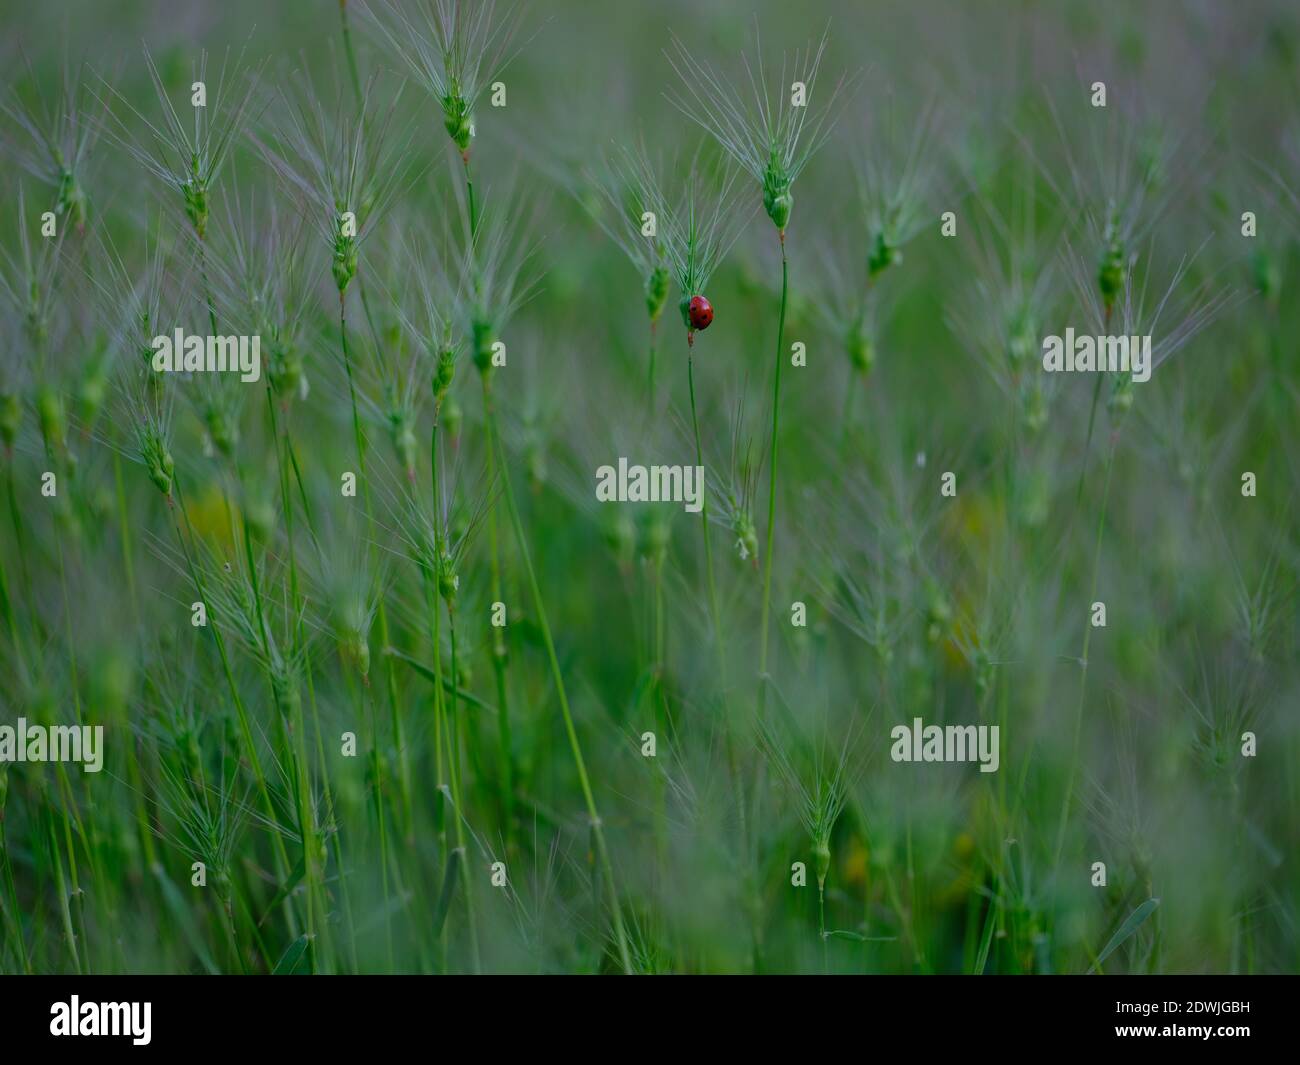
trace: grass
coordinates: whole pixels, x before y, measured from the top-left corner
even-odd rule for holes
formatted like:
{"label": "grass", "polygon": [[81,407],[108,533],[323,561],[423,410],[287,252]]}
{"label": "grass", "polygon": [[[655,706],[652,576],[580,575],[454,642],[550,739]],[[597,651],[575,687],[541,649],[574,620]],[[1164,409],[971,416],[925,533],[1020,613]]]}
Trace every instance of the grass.
{"label": "grass", "polygon": [[[1300,25],[1283,2],[1177,11],[1058,1],[990,20],[945,3],[834,4],[829,27],[780,4],[698,11],[416,0],[308,4],[267,27],[251,0],[234,0],[218,25],[192,4],[150,26],[82,4],[71,22],[6,3],[20,49],[0,93],[0,420],[5,501],[0,536],[0,723],[104,725],[105,767],[0,761],[0,972],[869,973],[1296,972],[1300,734],[1296,731],[1296,366],[1285,355],[1299,325],[1295,67]],[[150,370],[151,337],[174,330],[260,336],[263,377],[252,385]],[[1152,379],[1042,373],[1041,342],[1065,331],[1152,335]],[[596,501],[594,470],[618,461],[705,467],[702,508]],[[889,730],[918,716],[928,725],[997,725],[1001,766],[893,762]],[[1218,48],[1229,27],[1270,45],[1246,56]],[[1209,68],[1214,84],[1188,94],[1181,72]]]}

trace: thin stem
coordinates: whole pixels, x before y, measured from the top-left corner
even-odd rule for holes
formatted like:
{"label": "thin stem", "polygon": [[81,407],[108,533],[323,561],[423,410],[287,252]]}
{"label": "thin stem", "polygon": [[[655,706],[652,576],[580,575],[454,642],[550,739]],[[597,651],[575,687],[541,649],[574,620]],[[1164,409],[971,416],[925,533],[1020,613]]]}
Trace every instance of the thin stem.
{"label": "thin stem", "polygon": [[[1088,656],[1092,627],[1091,618],[1085,623],[1080,660],[1081,673],[1073,733],[1072,750],[1066,788],[1060,814],[1053,866],[1054,870],[1059,866],[1077,769],[1088,673]],[[1118,434],[1117,430],[1112,433],[1106,468],[1105,485],[1101,507],[1098,518],[1089,604],[1096,601],[1100,559],[1106,511],[1110,492]]]}
{"label": "thin stem", "polygon": [[780,231],[782,263],[782,285],[777,337],[773,390],[772,423],[769,467],[769,493],[761,616],[759,676],[759,712],[761,716],[765,708],[768,676],[768,659],[771,588],[774,540],[778,451],[779,408],[781,371],[783,359],[783,336],[788,294],[788,261],[786,253],[784,231]]}
{"label": "thin stem", "polygon": [[555,647],[544,604],[514,496],[495,417],[488,414],[489,446],[497,448],[507,507],[525,569],[559,701],[566,733],[595,839],[599,858],[609,894],[620,962],[626,974],[632,974],[631,959],[611,862],[603,831],[603,824],[599,815],[572,716]]}
{"label": "thin stem", "polygon": [[649,326],[649,351],[647,405],[647,417],[652,420],[654,415],[655,406],[656,360],[657,338],[657,318],[651,318]]}
{"label": "thin stem", "polygon": [[[736,769],[736,754],[731,742],[731,721],[727,712],[727,655],[723,643],[723,627],[722,612],[718,605],[718,585],[714,579],[714,551],[708,531],[708,489],[703,487],[699,493],[699,521],[705,542],[705,579],[708,592],[708,607],[714,626],[714,640],[718,653],[719,680],[723,683],[723,715],[727,719],[725,731],[727,738],[727,756],[734,776]],[[689,331],[686,335],[686,383],[690,391],[690,423],[695,435],[695,465],[702,469],[705,464],[705,453],[699,437],[699,416],[695,410],[695,361],[692,355],[694,348],[694,334]]]}
{"label": "thin stem", "polygon": [[819,916],[819,934],[821,942],[823,973],[827,971],[828,966],[827,949],[827,937],[825,924],[824,887],[824,880],[819,879],[818,888]]}
{"label": "thin stem", "polygon": [[342,33],[352,86],[359,106],[363,104],[363,97],[350,27],[347,9],[347,0],[339,0],[342,29]]}
{"label": "thin stem", "polygon": [[[372,560],[375,538],[375,524],[366,468],[365,440],[361,424],[350,355],[347,340],[346,306],[345,293],[340,290],[339,297],[341,343],[350,395],[354,436],[359,465],[358,474],[362,484],[364,503],[371,534]],[[398,755],[398,773],[401,807],[409,837],[412,823],[412,813],[409,768],[396,690],[394,666],[390,656],[385,656],[387,660],[385,672],[395,747]],[[377,613],[381,645],[386,648],[390,642],[385,600],[382,594],[378,598]]]}
{"label": "thin stem", "polygon": [[[468,856],[465,834],[459,764],[462,736],[465,731],[458,704],[454,683],[450,691],[451,705],[448,711],[448,717],[454,737],[450,745],[450,783],[456,818],[456,831],[457,845],[463,855]],[[473,971],[477,975],[481,968],[478,938],[473,903],[470,877],[465,877],[465,900],[467,921],[470,940]],[[456,677],[457,663],[456,634],[454,609],[451,601],[446,601],[450,647],[450,670],[453,681]]]}
{"label": "thin stem", "polygon": [[[506,677],[507,649],[504,636],[504,628],[490,624],[491,658],[497,693],[498,711],[498,765],[502,783],[502,832],[508,850],[513,828],[514,793],[511,749],[512,745]],[[500,550],[496,503],[493,499],[487,507],[487,519],[490,565],[490,595],[493,603],[503,602],[502,593]],[[481,373],[484,411],[489,425],[494,424],[495,417],[489,377]],[[489,486],[494,485],[497,477],[495,453],[490,441],[487,453],[487,477]]]}
{"label": "thin stem", "polygon": [[462,155],[464,170],[467,199],[468,214],[470,226],[470,238],[472,243],[477,234],[477,215],[468,149]]}
{"label": "thin stem", "polygon": [[[435,802],[434,819],[445,870],[452,859],[447,843],[446,814],[446,792],[450,790],[445,778],[444,747],[450,745],[446,734],[441,646],[441,609],[436,570],[424,565],[427,604],[430,615],[434,681],[434,704]],[[430,440],[431,482],[433,501],[433,567],[437,566],[442,550],[441,521],[439,511],[439,470],[438,447],[439,411],[436,403]],[[439,942],[435,946],[439,954],[442,971],[446,972],[446,946],[448,927],[444,920],[439,935]],[[454,814],[459,817],[458,808]]]}

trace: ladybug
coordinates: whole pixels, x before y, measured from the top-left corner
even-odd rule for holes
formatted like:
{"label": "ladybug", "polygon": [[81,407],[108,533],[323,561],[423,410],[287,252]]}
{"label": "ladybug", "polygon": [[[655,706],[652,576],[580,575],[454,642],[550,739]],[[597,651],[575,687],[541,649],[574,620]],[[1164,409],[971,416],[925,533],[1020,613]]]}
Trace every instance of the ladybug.
{"label": "ladybug", "polygon": [[688,309],[688,315],[691,328],[698,331],[706,329],[712,322],[714,314],[713,308],[708,300],[701,295],[695,295],[689,300]]}

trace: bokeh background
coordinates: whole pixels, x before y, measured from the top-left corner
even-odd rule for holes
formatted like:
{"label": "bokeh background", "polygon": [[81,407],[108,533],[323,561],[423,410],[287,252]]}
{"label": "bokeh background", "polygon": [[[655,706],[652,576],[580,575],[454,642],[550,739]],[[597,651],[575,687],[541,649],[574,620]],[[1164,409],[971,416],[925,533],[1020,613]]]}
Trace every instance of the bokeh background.
{"label": "bokeh background", "polygon": [[[177,3],[3,3],[2,360],[5,445],[0,719],[104,725],[106,766],[0,765],[0,969],[11,972],[1131,972],[1294,972],[1300,959],[1300,737],[1297,733],[1297,237],[1300,232],[1300,17],[1291,3],[535,3],[491,11],[494,26],[518,19],[507,53],[505,108],[477,107],[471,171],[491,254],[465,258],[465,170],[435,101],[355,1]],[[673,103],[672,35],[748,95],[743,55],[762,56],[768,82],[830,28],[812,107],[844,79],[832,133],[793,186],[767,682],[758,676],[781,250],[756,181],[742,174],[726,205],[744,225],[709,286],[716,319],[692,346],[720,623],[713,631],[700,520],[676,507],[598,505],[593,472],[605,462],[694,463],[685,338],[674,288],[652,332],[641,273],[606,230],[623,224],[602,186],[621,147],[642,144],[672,204],[690,172],[715,189],[719,146]],[[137,158],[165,111],[148,66],[187,129],[191,80],[205,50],[212,128],[231,132],[200,242],[180,191]],[[188,378],[150,385],[140,366],[150,324],[263,331],[264,382],[226,389]],[[324,190],[292,137],[294,115],[320,116],[324,158],[361,142],[364,238],[346,297],[346,360]],[[1041,337],[1113,323],[1153,336],[1159,364],[1145,385],[1040,372]],[[889,729],[913,721],[1000,726],[1001,768],[892,762]],[[474,268],[516,279],[514,313],[497,317],[508,360],[491,377],[502,452],[492,450],[470,327]],[[461,351],[439,421],[439,501],[431,488],[431,303]],[[454,543],[452,614],[425,559],[435,527]],[[71,169],[85,208],[73,207],[40,133],[83,148]],[[354,408],[366,443],[364,490],[345,498],[339,477],[357,466]],[[509,620],[499,661],[489,618],[498,579]],[[1098,281],[1108,254],[1124,266],[1109,312]],[[59,239],[41,239],[38,217],[63,197]],[[1088,630],[1092,602],[1106,603],[1107,626]],[[555,641],[553,666],[529,564]],[[349,46],[368,107],[360,123]],[[40,495],[42,472],[59,474],[57,497]]]}

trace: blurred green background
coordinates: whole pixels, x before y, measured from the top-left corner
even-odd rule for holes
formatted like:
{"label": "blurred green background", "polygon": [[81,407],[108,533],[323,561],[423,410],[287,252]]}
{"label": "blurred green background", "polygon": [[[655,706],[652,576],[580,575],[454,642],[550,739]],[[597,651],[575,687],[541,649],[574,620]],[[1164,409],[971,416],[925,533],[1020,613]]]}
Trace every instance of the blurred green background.
{"label": "blurred green background", "polygon": [[[434,99],[356,2],[7,3],[3,9],[3,411],[5,432],[0,720],[105,726],[105,771],[56,764],[0,766],[0,968],[8,972],[1085,972],[1295,972],[1300,955],[1300,737],[1297,733],[1297,236],[1300,232],[1300,17],[1292,4],[952,3],[464,3],[460,17],[510,26],[503,109],[479,101],[470,158],[483,250],[466,256],[466,171]],[[781,250],[750,175],[738,178],[728,207],[749,218],[707,291],[717,316],[691,347],[721,626],[713,633],[700,519],[672,505],[598,505],[593,475],[606,462],[694,464],[687,358],[674,289],[652,330],[640,272],[603,228],[624,223],[600,189],[621,146],[643,144],[673,203],[690,169],[711,188],[720,149],[673,102],[672,34],[749,97],[747,68],[784,94],[783,70],[830,28],[813,107],[844,77],[832,134],[795,183],[783,345],[769,683],[758,676]],[[184,130],[203,51],[213,127],[232,136],[200,242],[180,191],[136,158],[165,115],[145,54]],[[151,385],[140,358],[153,327],[206,333],[211,319],[263,332],[264,382],[227,389],[187,378]],[[1159,365],[1144,385],[1040,372],[1041,337],[1111,325],[1152,335]],[[343,306],[331,270],[330,198],[292,134],[297,113],[327,161],[360,146],[363,238]],[[890,729],[912,722],[999,725],[1000,770],[891,761]],[[508,358],[490,377],[502,448],[492,449],[473,337],[475,278],[518,271],[519,307],[495,321]],[[40,237],[40,214],[68,197],[42,132],[66,147],[80,132],[84,226],[63,210],[57,240]],[[461,353],[438,421],[439,503],[431,488],[432,380],[444,339]],[[439,603],[439,535],[451,537],[455,596]],[[357,469],[355,414],[366,444],[362,490],[344,497],[339,477]],[[1102,293],[1101,269],[1116,253],[1125,266],[1117,294]],[[360,121],[348,49],[369,107]],[[1106,627],[1088,627],[1092,602],[1106,603]],[[42,472],[58,473],[58,496],[41,496]],[[488,622],[499,596],[510,624]]]}

